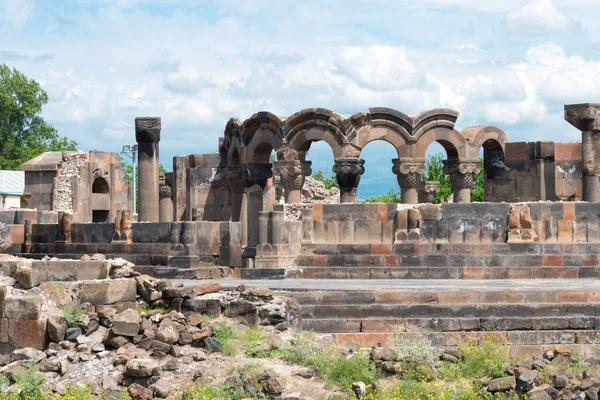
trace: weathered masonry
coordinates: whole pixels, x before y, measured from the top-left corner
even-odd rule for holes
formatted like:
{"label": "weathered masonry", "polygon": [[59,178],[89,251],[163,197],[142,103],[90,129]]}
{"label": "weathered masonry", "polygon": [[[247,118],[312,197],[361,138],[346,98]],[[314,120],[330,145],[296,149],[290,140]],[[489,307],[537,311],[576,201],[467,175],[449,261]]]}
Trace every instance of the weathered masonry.
{"label": "weathered masonry", "polygon": [[[285,118],[259,111],[246,120],[229,119],[216,153],[175,156],[172,173],[159,177],[158,166],[161,119],[154,117],[135,118],[135,133],[139,148],[139,223],[131,213],[131,190],[115,154],[95,152],[47,153],[23,165],[35,214],[23,210],[3,217],[3,246],[21,254],[69,256],[100,252],[123,256],[147,272],[163,276],[206,276],[207,267],[211,277],[233,274],[249,277],[449,277],[592,277],[599,263],[593,249],[598,236],[597,215],[598,178],[597,139],[600,106],[593,104],[565,105],[565,120],[582,130],[582,142],[511,142],[501,129],[491,126],[454,129],[459,113],[449,109],[433,109],[413,116],[388,108],[373,108],[347,117],[326,109],[305,109]],[[355,204],[357,188],[365,168],[361,153],[366,144],[380,139],[393,145],[398,155],[389,164],[397,179],[404,204]],[[304,204],[302,196],[303,183],[312,170],[306,154],[317,140],[330,144],[335,159],[333,170],[340,185],[340,204]],[[446,153],[444,170],[450,177],[453,190],[453,204],[430,205],[438,184],[421,180],[427,149],[434,141],[442,145]],[[483,155],[486,203],[470,204],[473,176],[481,170],[479,155]],[[558,243],[580,245],[554,250],[561,260],[542,256]],[[503,245],[515,260],[499,257]],[[541,246],[538,253],[530,254],[529,245]],[[41,217],[40,210],[62,211]]]}

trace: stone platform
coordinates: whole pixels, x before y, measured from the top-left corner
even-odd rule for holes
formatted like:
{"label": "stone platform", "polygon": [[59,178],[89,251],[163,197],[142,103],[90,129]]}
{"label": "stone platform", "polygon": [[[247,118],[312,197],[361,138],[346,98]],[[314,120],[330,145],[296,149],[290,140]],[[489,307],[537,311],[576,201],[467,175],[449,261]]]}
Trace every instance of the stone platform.
{"label": "stone platform", "polygon": [[[465,341],[478,341],[491,336],[499,343],[510,346],[513,355],[538,354],[545,349],[560,344],[578,347],[587,352],[600,351],[600,281],[591,279],[505,280],[370,280],[366,281],[348,280],[251,280],[232,279],[220,281],[224,288],[234,289],[241,284],[248,286],[268,287],[279,293],[296,298],[302,307],[304,329],[333,335],[338,342],[369,346],[392,343],[394,335],[421,333],[427,335],[437,347],[454,347]],[[184,284],[197,284],[198,281],[180,280]]]}

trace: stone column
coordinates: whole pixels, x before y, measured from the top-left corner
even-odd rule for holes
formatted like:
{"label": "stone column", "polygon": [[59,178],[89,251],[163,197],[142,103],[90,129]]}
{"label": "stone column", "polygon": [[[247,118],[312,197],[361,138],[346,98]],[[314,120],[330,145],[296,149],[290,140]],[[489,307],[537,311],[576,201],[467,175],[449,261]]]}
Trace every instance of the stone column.
{"label": "stone column", "polygon": [[455,203],[471,203],[471,195],[474,185],[474,175],[481,171],[480,160],[469,160],[471,161],[457,162],[452,162],[444,161],[444,173],[450,176],[451,183],[453,191],[454,199]]}
{"label": "stone column", "polygon": [[582,132],[583,179],[583,188],[582,193],[583,197],[583,201],[594,202],[600,202],[600,103],[596,104],[587,103],[583,104],[564,105],[564,119]]}
{"label": "stone column", "polygon": [[268,180],[272,175],[272,164],[268,163],[246,163],[244,166],[244,172],[246,188],[245,193],[247,205],[246,206],[246,218],[247,246],[245,253],[245,257],[254,257],[259,240],[259,220],[259,212],[263,211],[263,192],[266,186]]}
{"label": "stone column", "polygon": [[242,168],[238,164],[233,166],[227,166],[226,181],[230,192],[231,210],[232,208],[231,217],[231,221],[235,222],[240,221],[243,196],[245,186]]}
{"label": "stone column", "polygon": [[435,193],[439,192],[440,188],[440,183],[437,181],[423,181],[421,186],[419,203],[433,203]]}
{"label": "stone column", "polygon": [[335,159],[335,163],[333,167],[333,171],[336,175],[338,183],[340,187],[340,203],[356,203],[357,189],[359,185],[361,176],[364,172],[364,160],[356,158],[339,158]]}
{"label": "stone column", "polygon": [[158,144],[160,140],[161,122],[161,118],[135,118],[136,140],[138,144],[138,189],[139,215],[138,220],[141,222],[158,222],[160,217],[159,204],[159,171]]}
{"label": "stone column", "polygon": [[419,189],[421,185],[421,176],[425,171],[425,159],[405,159],[401,160],[397,159],[392,159],[393,167],[392,169],[393,173],[397,175],[397,180],[401,190],[401,199],[403,204],[418,204],[419,198]]}
{"label": "stone column", "polygon": [[167,184],[165,176],[161,174],[159,182],[159,218],[160,222],[173,222],[173,211],[172,188]]}
{"label": "stone column", "polygon": [[312,162],[310,161],[290,160],[292,161],[283,160],[274,162],[274,175],[278,175],[280,178],[280,183],[285,192],[285,202],[289,204],[302,203],[302,196],[301,191],[305,181],[305,177],[312,173],[311,166]]}

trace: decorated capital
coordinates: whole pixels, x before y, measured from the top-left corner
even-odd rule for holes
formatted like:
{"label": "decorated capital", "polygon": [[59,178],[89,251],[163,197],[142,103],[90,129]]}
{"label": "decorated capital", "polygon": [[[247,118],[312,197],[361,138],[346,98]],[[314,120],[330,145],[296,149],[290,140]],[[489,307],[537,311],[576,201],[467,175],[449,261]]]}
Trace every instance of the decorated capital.
{"label": "decorated capital", "polygon": [[356,202],[357,189],[360,183],[361,175],[365,172],[364,165],[364,160],[356,158],[339,158],[335,159],[335,163],[333,167],[333,171],[336,175],[338,183],[340,187],[340,202]]}
{"label": "decorated capital", "polygon": [[161,123],[161,117],[137,117],[135,120],[136,142],[147,142],[156,143],[160,141]]}
{"label": "decorated capital", "polygon": [[244,178],[246,187],[249,188],[255,185],[259,185],[263,190],[266,186],[268,179],[272,177],[272,163],[262,163],[252,162],[244,164],[243,169]]}

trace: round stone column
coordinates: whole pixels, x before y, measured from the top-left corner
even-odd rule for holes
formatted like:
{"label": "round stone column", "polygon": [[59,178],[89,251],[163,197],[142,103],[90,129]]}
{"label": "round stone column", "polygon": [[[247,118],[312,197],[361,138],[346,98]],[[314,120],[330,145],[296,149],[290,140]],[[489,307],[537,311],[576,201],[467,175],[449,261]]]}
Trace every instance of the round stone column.
{"label": "round stone column", "polygon": [[471,203],[471,194],[474,187],[474,175],[481,171],[480,160],[473,160],[468,161],[455,163],[449,162],[445,162],[444,173],[450,175],[450,179],[453,191],[455,203]]}
{"label": "round stone column", "polygon": [[280,176],[280,183],[284,190],[285,196],[285,203],[289,204],[302,203],[302,196],[301,192],[305,181],[305,177],[311,175],[312,172],[311,167],[312,161],[289,160],[283,160],[281,161],[276,161],[273,168],[274,174]]}
{"label": "round stone column", "polygon": [[138,191],[139,213],[138,220],[141,222],[158,222],[160,218],[159,203],[159,169],[158,144],[160,140],[161,122],[161,118],[135,118],[136,140],[138,144]]}
{"label": "round stone column", "polygon": [[159,185],[159,217],[160,222],[173,222],[173,211],[172,188],[167,183],[164,175],[161,175]]}
{"label": "round stone column", "polygon": [[245,253],[245,257],[254,257],[259,240],[259,212],[263,211],[264,206],[263,195],[268,180],[272,175],[272,163],[245,163],[244,168],[246,205],[246,218],[247,246]]}
{"label": "round stone column", "polygon": [[356,158],[336,158],[333,168],[333,171],[336,175],[338,183],[340,187],[340,203],[356,203],[357,193],[357,189],[359,185],[361,177],[365,170],[364,167],[364,160]]}
{"label": "round stone column", "polygon": [[419,200],[419,190],[421,186],[421,176],[425,171],[425,160],[421,159],[405,159],[401,160],[397,159],[392,159],[393,165],[392,172],[397,175],[397,181],[401,189],[401,200],[403,204],[418,204]]}
{"label": "round stone column", "polygon": [[600,202],[600,104],[585,103],[585,104],[564,105],[564,116],[566,121],[582,132],[582,144],[583,172],[582,193],[583,201],[594,202]]}

